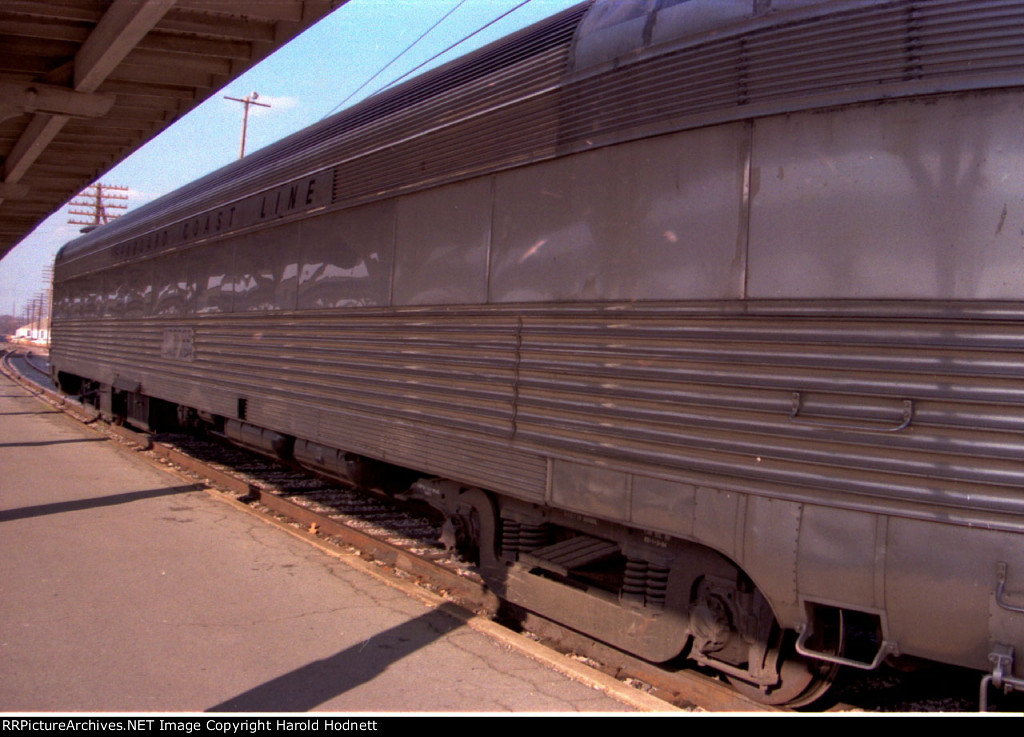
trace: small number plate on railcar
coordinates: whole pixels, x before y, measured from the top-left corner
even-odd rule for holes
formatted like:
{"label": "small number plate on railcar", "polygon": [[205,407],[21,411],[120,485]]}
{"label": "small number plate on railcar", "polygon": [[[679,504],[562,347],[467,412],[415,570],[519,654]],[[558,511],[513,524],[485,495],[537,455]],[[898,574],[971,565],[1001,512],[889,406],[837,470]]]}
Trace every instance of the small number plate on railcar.
{"label": "small number plate on railcar", "polygon": [[161,357],[190,362],[195,361],[194,340],[194,333],[193,328],[168,328],[163,331],[163,338],[161,348]]}

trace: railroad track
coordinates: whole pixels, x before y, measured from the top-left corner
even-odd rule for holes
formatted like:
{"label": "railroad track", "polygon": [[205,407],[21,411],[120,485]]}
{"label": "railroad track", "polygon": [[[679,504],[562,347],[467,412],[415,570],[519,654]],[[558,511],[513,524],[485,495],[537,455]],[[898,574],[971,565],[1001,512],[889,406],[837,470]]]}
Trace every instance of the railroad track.
{"label": "railroad track", "polygon": [[48,362],[32,351],[29,351],[23,354],[11,354],[12,358],[19,361],[22,375],[28,375],[25,377],[38,386],[48,384],[50,379]]}
{"label": "railroad track", "polygon": [[[441,542],[442,524],[426,511],[372,491],[362,490],[229,444],[224,438],[197,439],[186,435],[154,436],[98,421],[95,411],[48,389],[48,374],[41,362],[21,358],[15,367],[9,352],[3,359],[3,371],[44,398],[102,432],[193,479],[198,479],[296,535],[355,552],[396,576],[414,578],[417,583],[475,613],[497,619],[602,672],[649,693],[675,707],[711,711],[785,711],[750,702],[716,678],[692,669],[654,666],[538,616],[503,606],[487,589],[471,565],[449,552]],[[977,674],[953,668],[932,668],[928,675],[906,675],[893,670],[851,674],[833,689],[832,699],[818,706],[832,710],[887,711],[973,711],[977,709]],[[992,700],[1002,710],[1022,711],[1024,700],[1016,696]]]}

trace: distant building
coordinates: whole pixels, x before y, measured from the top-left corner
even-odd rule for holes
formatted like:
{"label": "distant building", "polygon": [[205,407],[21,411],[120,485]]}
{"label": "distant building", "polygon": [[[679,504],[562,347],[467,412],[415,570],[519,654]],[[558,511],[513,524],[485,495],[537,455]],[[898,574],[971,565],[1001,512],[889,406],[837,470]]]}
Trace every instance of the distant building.
{"label": "distant building", "polygon": [[15,332],[14,341],[36,345],[48,345],[50,338],[50,326],[49,317],[33,322],[19,328]]}

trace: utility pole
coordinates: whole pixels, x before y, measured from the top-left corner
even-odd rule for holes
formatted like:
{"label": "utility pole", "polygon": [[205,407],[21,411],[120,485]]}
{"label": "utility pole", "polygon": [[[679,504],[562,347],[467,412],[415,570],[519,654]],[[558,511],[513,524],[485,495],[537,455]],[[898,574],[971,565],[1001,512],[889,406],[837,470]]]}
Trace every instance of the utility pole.
{"label": "utility pole", "polygon": [[239,154],[239,159],[244,158],[245,149],[247,126],[247,122],[250,105],[255,105],[270,108],[271,105],[255,101],[260,97],[257,92],[253,91],[244,98],[237,98],[225,96],[226,99],[243,103],[244,107]]}
{"label": "utility pole", "polygon": [[45,285],[43,296],[43,308],[46,332],[44,342],[47,347],[50,345],[50,324],[52,320],[53,312],[53,307],[52,302],[53,292],[52,288],[53,282],[53,264],[49,263],[44,267],[43,276],[43,281]]}
{"label": "utility pole", "polygon": [[41,336],[43,317],[43,296],[39,293],[34,301],[36,300],[34,338],[37,342]]}
{"label": "utility pole", "polygon": [[76,210],[70,209],[69,214],[73,216],[82,216],[90,219],[84,221],[71,219],[67,222],[71,224],[98,226],[118,217],[120,213],[109,212],[109,210],[120,210],[127,209],[127,205],[123,201],[128,201],[128,188],[95,183],[83,190],[70,204],[70,208],[85,208]]}

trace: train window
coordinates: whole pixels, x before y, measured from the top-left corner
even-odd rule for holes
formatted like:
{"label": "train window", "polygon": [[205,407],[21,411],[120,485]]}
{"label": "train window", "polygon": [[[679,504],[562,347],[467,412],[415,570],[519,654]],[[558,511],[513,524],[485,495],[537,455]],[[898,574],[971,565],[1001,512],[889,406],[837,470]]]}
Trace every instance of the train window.
{"label": "train window", "polygon": [[[105,271],[100,279],[96,280],[91,287],[96,291],[95,305],[97,313],[107,317],[142,317],[150,314],[153,293],[152,278],[152,266],[148,261],[124,265]],[[76,308],[80,313],[86,309],[84,305],[83,284],[77,279],[75,298],[78,302]],[[102,313],[97,312],[102,308]]]}
{"label": "train window", "polygon": [[81,277],[68,280],[64,284],[62,290],[64,294],[67,307],[67,316],[71,318],[78,318],[82,316],[82,281]]}
{"label": "train window", "polygon": [[195,312],[201,314],[230,312],[232,307],[234,260],[234,238],[190,249],[188,263],[189,282],[195,285]]}
{"label": "train window", "polygon": [[744,272],[744,228],[740,215],[743,195],[741,178],[736,175],[744,168],[746,132],[743,124],[730,124],[585,153],[497,175],[490,283],[491,302],[698,299],[741,298]]}
{"label": "train window", "polygon": [[435,189],[401,198],[397,206],[394,290],[394,305],[483,304],[487,297],[487,264],[490,235],[493,178],[489,177]]}
{"label": "train window", "polygon": [[52,308],[54,319],[66,319],[71,317],[70,283],[66,281],[58,282],[55,279],[53,287],[53,297]]}
{"label": "train window", "polygon": [[123,317],[135,318],[142,317],[149,315],[152,307],[153,285],[152,279],[153,275],[152,264],[149,260],[128,265],[123,271],[124,280],[120,297],[123,301]]}
{"label": "train window", "polygon": [[237,241],[235,260],[235,276],[233,312],[295,309],[296,303],[299,250],[299,223],[293,223],[259,231]]}
{"label": "train window", "polygon": [[103,284],[103,276],[100,272],[84,277],[75,280],[81,301],[80,316],[84,318],[101,318],[105,312],[103,304],[105,295]]}
{"label": "train window", "polygon": [[302,263],[299,275],[298,309],[317,309],[353,306],[384,306],[390,303],[394,232],[394,201],[388,201],[349,209],[303,221],[301,227]]}
{"label": "train window", "polygon": [[107,271],[104,279],[102,283],[103,292],[104,296],[102,301],[104,317],[120,317],[123,313],[122,284],[124,276],[123,268],[115,268]]}
{"label": "train window", "polygon": [[69,280],[63,285],[63,290],[67,307],[67,317],[72,318],[78,318],[82,316],[82,299],[81,278]]}
{"label": "train window", "polygon": [[154,263],[155,291],[153,313],[161,316],[183,315],[190,311],[190,303],[194,296],[194,288],[188,277],[187,262],[188,252],[180,252],[157,259]]}

